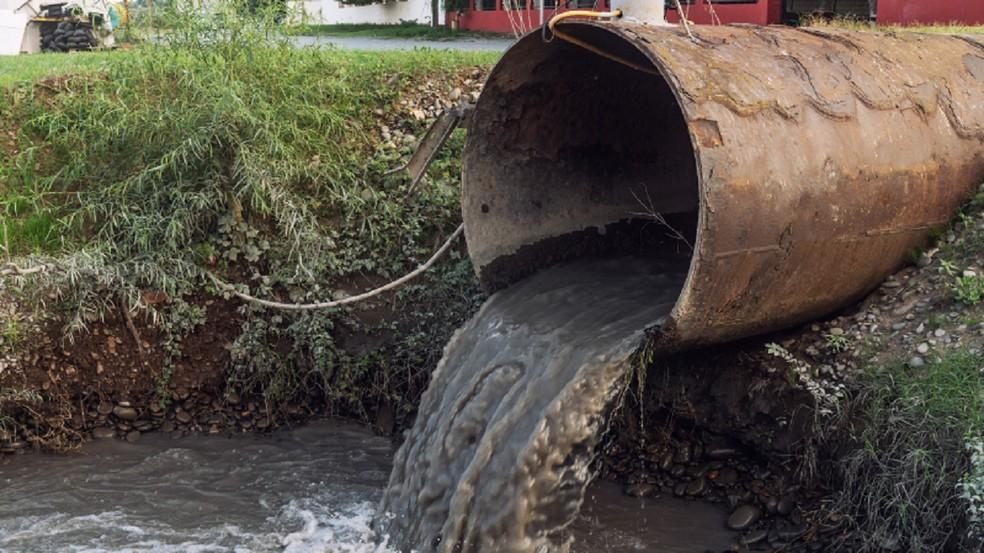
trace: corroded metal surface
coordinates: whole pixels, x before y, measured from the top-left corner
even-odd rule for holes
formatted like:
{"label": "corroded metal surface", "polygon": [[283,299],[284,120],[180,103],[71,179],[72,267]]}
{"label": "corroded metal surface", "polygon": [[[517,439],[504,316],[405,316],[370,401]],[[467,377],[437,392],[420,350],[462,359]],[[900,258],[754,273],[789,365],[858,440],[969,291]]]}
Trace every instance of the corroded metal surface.
{"label": "corroded metal surface", "polygon": [[[667,349],[728,340],[776,329],[823,315],[860,298],[903,262],[933,228],[944,224],[984,177],[984,45],[979,38],[904,33],[892,34],[741,26],[701,27],[694,42],[682,30],[630,24],[585,22],[565,26],[565,30],[633,62],[651,64],[669,87],[686,127],[696,173],[694,186],[698,201],[694,249],[688,280],[662,334]],[[550,79],[569,78],[553,67],[564,62],[552,50],[595,64],[592,54],[569,45],[544,44],[538,36],[528,36],[509,51],[492,74],[476,110],[465,154],[463,211],[470,251],[482,281],[500,286],[519,274],[498,275],[497,260],[515,259],[531,244],[618,220],[614,191],[599,191],[579,181],[573,169],[535,197],[510,183],[533,167],[526,162],[539,155],[547,163],[552,157],[539,151],[562,139],[533,128],[558,123],[522,110],[532,104],[538,86],[548,86]],[[600,84],[613,90],[632,85],[638,92],[638,102],[621,106],[631,110],[646,102],[646,89],[623,67],[617,81]],[[684,209],[687,171],[676,164],[666,189]],[[539,131],[538,145],[521,152],[498,144],[505,128],[513,143]],[[554,88],[551,97],[534,100],[548,105],[559,96]],[[640,111],[639,126],[662,125],[647,120]],[[592,68],[576,78],[590,79]],[[589,199],[599,198],[594,210]]]}

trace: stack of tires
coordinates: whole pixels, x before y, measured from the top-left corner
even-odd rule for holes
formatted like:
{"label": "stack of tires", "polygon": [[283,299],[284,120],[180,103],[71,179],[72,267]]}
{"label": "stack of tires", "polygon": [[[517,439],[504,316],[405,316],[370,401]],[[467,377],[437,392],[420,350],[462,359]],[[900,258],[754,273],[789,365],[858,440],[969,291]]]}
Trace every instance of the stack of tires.
{"label": "stack of tires", "polygon": [[41,46],[44,51],[65,52],[73,50],[90,50],[98,44],[89,22],[65,19],[59,22],[54,26],[45,26],[41,32]]}

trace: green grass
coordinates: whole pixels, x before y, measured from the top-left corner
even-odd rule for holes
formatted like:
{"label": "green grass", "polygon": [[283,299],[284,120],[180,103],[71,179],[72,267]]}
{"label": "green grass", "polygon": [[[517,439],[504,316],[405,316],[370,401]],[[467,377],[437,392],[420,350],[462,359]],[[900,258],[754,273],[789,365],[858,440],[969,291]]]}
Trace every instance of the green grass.
{"label": "green grass", "polygon": [[982,356],[957,349],[917,370],[902,362],[872,370],[866,375],[855,380],[852,398],[844,407],[840,419],[853,445],[852,452],[837,461],[836,471],[842,480],[836,506],[841,512],[850,515],[871,551],[897,538],[897,545],[904,551],[940,551],[961,538],[968,506],[959,496],[958,485],[970,467],[965,448],[967,436],[980,436],[984,428],[984,375],[981,371]]}
{"label": "green grass", "polygon": [[100,70],[109,62],[126,55],[126,51],[116,52],[48,53],[13,56],[0,56],[0,88],[26,82],[34,82],[68,73],[77,74]]}
{"label": "green grass", "polygon": [[453,30],[445,26],[435,27],[409,22],[404,22],[399,24],[318,24],[294,26],[290,30],[291,34],[300,35],[339,36],[352,36],[397,39],[450,40],[464,38],[511,38],[510,34],[504,34],[462,30]]}

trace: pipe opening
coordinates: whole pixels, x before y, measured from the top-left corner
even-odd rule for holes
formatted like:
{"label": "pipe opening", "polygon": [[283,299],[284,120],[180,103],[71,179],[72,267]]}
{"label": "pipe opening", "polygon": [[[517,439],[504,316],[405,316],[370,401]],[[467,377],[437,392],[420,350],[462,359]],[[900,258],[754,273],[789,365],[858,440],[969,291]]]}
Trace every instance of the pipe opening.
{"label": "pipe opening", "polygon": [[[669,84],[659,75],[635,69],[559,39],[545,44],[539,36],[527,36],[509,51],[491,75],[475,110],[464,156],[463,207],[469,250],[483,284],[493,291],[558,261],[587,256],[634,256],[689,259],[696,244],[699,205],[697,166],[687,123]],[[603,27],[585,24],[563,24],[564,31],[630,63],[654,68],[652,62],[629,42]]]}

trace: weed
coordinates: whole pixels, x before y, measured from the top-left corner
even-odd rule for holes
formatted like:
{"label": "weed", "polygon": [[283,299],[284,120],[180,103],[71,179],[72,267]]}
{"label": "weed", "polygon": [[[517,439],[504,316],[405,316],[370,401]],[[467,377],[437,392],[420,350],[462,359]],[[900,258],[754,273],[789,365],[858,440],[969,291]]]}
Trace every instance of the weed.
{"label": "weed", "polygon": [[813,367],[804,361],[798,358],[780,345],[775,343],[768,343],[765,350],[768,354],[781,359],[786,362],[789,369],[787,377],[791,384],[798,383],[811,394],[816,402],[817,413],[822,416],[827,416],[833,414],[844,394],[843,384],[833,382],[818,377]]}
{"label": "weed", "polygon": [[835,353],[840,353],[846,351],[850,348],[850,342],[846,335],[825,334],[824,337],[825,345],[827,349]]}
{"label": "weed", "polygon": [[948,322],[947,314],[938,312],[934,312],[928,316],[927,321],[927,327],[931,330],[935,330],[944,327]]}
{"label": "weed", "polygon": [[981,436],[969,435],[966,441],[966,447],[970,457],[970,467],[958,486],[961,498],[967,503],[968,523],[967,538],[978,541],[984,539],[984,440]]}
{"label": "weed", "polygon": [[968,274],[956,277],[951,289],[954,299],[969,306],[977,306],[984,298],[984,278],[975,274]]}
{"label": "weed", "polygon": [[938,269],[940,273],[949,277],[955,276],[957,274],[958,270],[957,266],[953,263],[944,259],[940,259],[940,265],[939,269]]}

